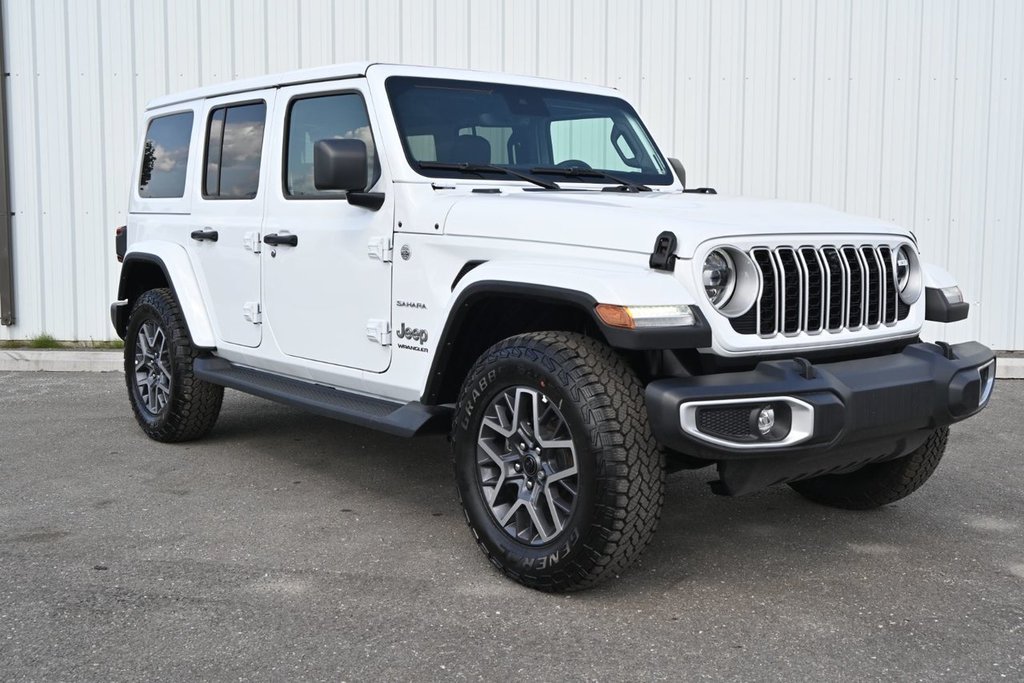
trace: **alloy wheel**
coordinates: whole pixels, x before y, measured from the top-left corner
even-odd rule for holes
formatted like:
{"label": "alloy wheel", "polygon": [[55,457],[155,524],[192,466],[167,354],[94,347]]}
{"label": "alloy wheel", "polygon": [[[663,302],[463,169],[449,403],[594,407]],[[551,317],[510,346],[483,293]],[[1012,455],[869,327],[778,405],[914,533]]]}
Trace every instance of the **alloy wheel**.
{"label": "alloy wheel", "polygon": [[170,351],[166,333],[156,321],[146,320],[139,329],[135,347],[135,385],[141,405],[152,415],[159,415],[166,407],[170,398],[172,378],[170,364]]}
{"label": "alloy wheel", "polygon": [[491,514],[507,535],[527,545],[541,545],[549,542],[562,532],[575,508],[578,495],[577,455],[571,431],[559,408],[543,393],[530,387],[516,386],[502,391],[488,406],[483,418],[477,441],[477,462],[480,486]]}

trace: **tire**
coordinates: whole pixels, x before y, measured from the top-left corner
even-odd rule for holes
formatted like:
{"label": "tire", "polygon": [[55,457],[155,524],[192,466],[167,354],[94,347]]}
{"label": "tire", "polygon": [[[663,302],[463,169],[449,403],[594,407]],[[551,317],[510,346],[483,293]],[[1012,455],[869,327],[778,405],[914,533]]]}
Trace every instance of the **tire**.
{"label": "tire", "polygon": [[143,293],[136,302],[130,315],[125,338],[124,355],[125,379],[129,397],[136,419],[147,436],[159,442],[179,442],[201,438],[213,428],[219,415],[223,397],[223,388],[197,379],[193,372],[193,362],[198,353],[191,343],[181,310],[169,289],[154,289]]}
{"label": "tire", "polygon": [[820,504],[843,509],[862,510],[877,508],[904,498],[920,488],[936,469],[945,451],[949,434],[948,426],[934,431],[921,446],[907,455],[893,460],[870,464],[851,473],[827,475],[790,483],[791,487],[806,498]]}
{"label": "tire", "polygon": [[[527,587],[553,592],[581,590],[622,572],[634,562],[649,543],[659,520],[664,497],[665,462],[649,427],[642,384],[621,358],[605,345],[582,335],[558,332],[538,332],[507,338],[484,353],[468,374],[456,406],[452,435],[454,467],[458,491],[468,524],[485,556],[504,574]],[[532,496],[533,506],[518,501],[521,495]]]}

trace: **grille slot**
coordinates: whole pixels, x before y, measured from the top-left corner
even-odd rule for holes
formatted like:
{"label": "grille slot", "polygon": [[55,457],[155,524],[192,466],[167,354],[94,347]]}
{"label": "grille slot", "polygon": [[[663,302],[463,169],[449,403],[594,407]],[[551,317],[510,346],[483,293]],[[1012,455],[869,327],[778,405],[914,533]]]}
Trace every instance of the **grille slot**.
{"label": "grille slot", "polygon": [[757,437],[752,433],[751,414],[753,407],[748,405],[744,407],[706,407],[698,408],[696,416],[696,426],[699,431],[711,435],[736,441],[752,441]]}
{"label": "grille slot", "polygon": [[820,247],[802,246],[755,247],[749,253],[760,281],[760,297],[750,311],[730,320],[735,332],[769,338],[779,335],[816,334],[824,332],[853,331],[893,325],[909,316],[910,308],[898,296],[893,249],[885,245],[832,245]]}

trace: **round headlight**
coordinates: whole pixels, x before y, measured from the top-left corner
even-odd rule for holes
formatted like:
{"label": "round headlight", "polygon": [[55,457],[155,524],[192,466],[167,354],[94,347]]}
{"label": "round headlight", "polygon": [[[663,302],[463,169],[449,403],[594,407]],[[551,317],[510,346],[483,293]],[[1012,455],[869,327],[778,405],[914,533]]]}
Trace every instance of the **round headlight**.
{"label": "round headlight", "polygon": [[896,256],[896,277],[898,289],[901,292],[905,291],[910,280],[911,262],[910,254],[908,248],[905,246],[898,249]]}
{"label": "round headlight", "polygon": [[720,308],[727,304],[735,288],[736,280],[736,269],[732,258],[725,250],[715,249],[708,254],[705,260],[702,271],[702,280],[707,297],[716,308]]}

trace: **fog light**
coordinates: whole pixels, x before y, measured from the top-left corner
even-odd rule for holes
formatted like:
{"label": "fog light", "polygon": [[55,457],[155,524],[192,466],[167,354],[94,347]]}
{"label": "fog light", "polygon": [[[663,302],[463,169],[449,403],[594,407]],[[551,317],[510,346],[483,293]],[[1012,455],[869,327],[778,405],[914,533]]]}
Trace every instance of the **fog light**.
{"label": "fog light", "polygon": [[764,403],[750,407],[748,415],[748,426],[749,432],[754,438],[764,442],[774,442],[786,439],[789,435],[792,425],[792,408],[788,402],[779,401]]}

